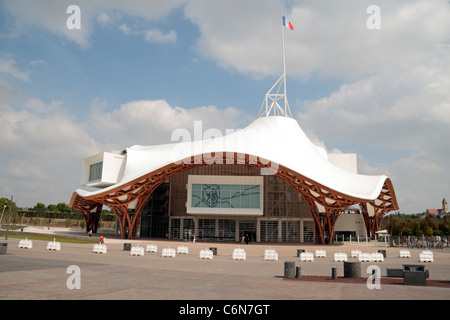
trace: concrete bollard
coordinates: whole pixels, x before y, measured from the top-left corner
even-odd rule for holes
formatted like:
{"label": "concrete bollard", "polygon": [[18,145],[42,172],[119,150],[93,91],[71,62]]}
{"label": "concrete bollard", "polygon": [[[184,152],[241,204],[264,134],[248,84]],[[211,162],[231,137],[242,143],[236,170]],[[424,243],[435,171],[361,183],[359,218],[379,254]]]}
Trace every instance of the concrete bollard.
{"label": "concrete bollard", "polygon": [[296,267],[296,278],[301,278],[301,267]]}
{"label": "concrete bollard", "polygon": [[0,243],[0,254],[7,254],[7,251],[8,243]]}
{"label": "concrete bollard", "polygon": [[284,266],[284,277],[287,278],[294,278],[295,276],[295,262],[293,261],[285,261]]}
{"label": "concrete bollard", "polygon": [[344,262],[344,278],[360,278],[361,276],[361,263],[359,262]]}
{"label": "concrete bollard", "polygon": [[332,276],[331,274],[332,279],[337,279],[337,269],[336,267],[332,267]]}

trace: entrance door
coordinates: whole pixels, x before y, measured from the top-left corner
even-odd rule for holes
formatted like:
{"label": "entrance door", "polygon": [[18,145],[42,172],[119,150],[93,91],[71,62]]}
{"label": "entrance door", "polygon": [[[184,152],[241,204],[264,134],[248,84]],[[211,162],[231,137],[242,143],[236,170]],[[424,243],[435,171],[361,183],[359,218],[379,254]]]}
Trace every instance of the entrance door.
{"label": "entrance door", "polygon": [[250,242],[256,242],[256,221],[254,220],[240,220],[239,223],[239,239],[242,241],[243,238],[245,242],[245,237],[247,234],[249,241]]}

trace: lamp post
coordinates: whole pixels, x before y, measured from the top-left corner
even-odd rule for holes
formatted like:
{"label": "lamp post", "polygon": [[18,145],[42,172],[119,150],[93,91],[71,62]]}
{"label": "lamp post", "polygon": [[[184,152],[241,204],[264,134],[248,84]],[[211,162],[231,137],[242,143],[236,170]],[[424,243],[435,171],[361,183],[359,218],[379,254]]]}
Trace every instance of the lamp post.
{"label": "lamp post", "polygon": [[8,236],[9,228],[10,221],[12,208],[13,195],[12,194],[11,199],[9,211],[9,215],[8,218],[7,227],[6,231],[5,240],[8,240]]}
{"label": "lamp post", "polygon": [[0,220],[0,230],[2,230],[1,224],[3,217],[6,206],[6,203],[3,208],[2,214]]}

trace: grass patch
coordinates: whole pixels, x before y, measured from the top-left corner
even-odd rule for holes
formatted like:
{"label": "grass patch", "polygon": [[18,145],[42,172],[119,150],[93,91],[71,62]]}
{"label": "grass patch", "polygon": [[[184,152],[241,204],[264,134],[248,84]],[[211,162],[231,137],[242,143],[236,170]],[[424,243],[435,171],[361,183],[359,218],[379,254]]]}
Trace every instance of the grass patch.
{"label": "grass patch", "polygon": [[21,235],[13,234],[9,234],[8,237],[11,238],[25,239],[26,238],[29,240],[51,241],[56,240],[54,241],[65,243],[90,244],[98,243],[98,240],[87,240],[75,238],[58,236],[47,235],[35,234]]}

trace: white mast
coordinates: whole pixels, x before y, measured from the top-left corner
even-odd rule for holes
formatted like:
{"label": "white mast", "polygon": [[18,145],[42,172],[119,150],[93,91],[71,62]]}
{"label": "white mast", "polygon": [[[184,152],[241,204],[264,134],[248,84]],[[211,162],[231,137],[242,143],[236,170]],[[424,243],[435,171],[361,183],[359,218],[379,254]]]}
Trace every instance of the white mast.
{"label": "white mast", "polygon": [[[292,117],[292,116],[286,94],[286,71],[285,56],[284,33],[284,27],[283,22],[281,26],[282,32],[282,51],[283,73],[281,76],[268,92],[266,94],[262,104],[260,110],[258,117],[268,116],[272,115],[277,116],[282,115],[280,116]],[[284,100],[283,108],[279,103],[278,100]],[[283,90],[281,94],[280,92],[281,88]],[[281,15],[282,20],[284,15]]]}
{"label": "white mast", "polygon": [[[283,76],[284,94],[284,112],[286,116],[287,97],[286,86],[286,72],[285,53],[284,32],[285,27],[283,22],[281,27],[282,31],[282,48],[283,66]],[[283,21],[283,16],[281,12],[281,18]]]}

